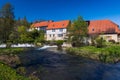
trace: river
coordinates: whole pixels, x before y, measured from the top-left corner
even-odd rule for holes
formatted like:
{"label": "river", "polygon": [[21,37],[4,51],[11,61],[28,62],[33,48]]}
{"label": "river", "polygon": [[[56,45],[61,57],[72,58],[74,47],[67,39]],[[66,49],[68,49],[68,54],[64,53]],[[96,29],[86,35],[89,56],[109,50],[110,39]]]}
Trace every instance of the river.
{"label": "river", "polygon": [[36,76],[40,78],[40,80],[120,80],[120,63],[114,64],[107,64],[92,60],[80,57],[67,54],[64,52],[58,51],[54,49],[55,50],[51,49],[37,50],[36,49],[28,51],[25,53],[21,55],[19,55],[19,57],[22,63],[22,66],[26,67],[27,73],[28,75],[31,74]]}

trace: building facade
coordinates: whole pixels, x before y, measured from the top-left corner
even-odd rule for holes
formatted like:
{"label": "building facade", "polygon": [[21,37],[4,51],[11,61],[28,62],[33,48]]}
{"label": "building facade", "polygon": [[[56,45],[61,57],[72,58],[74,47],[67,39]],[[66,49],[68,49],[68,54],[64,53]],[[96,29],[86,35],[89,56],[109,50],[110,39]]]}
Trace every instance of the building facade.
{"label": "building facade", "polygon": [[88,21],[88,33],[90,37],[94,36],[95,35],[99,35],[99,36],[104,38],[106,41],[113,40],[116,42],[120,42],[119,36],[120,34],[120,30],[118,25],[113,22],[109,20],[96,20],[94,21]]}
{"label": "building facade", "polygon": [[48,25],[46,32],[46,40],[64,40],[66,36],[68,24],[69,26],[70,22],[69,20],[65,20],[63,21],[54,22]]}
{"label": "building facade", "polygon": [[42,30],[46,32],[46,28],[47,28],[49,24],[53,22],[52,20],[48,20],[50,21],[45,21],[37,22],[32,24],[30,30],[28,31],[31,31],[35,29],[40,30]]}
{"label": "building facade", "polygon": [[[88,24],[88,29],[89,41],[93,36],[97,35],[104,38],[106,41],[113,40],[116,42],[120,42],[120,30],[118,25],[113,22],[109,20],[96,20],[92,21],[86,21]],[[66,20],[54,22],[51,20],[49,21],[44,21],[36,23],[33,23],[31,29],[31,30],[35,29],[40,30],[44,30],[46,35],[45,36],[46,40],[64,40],[66,37],[67,32],[67,28],[70,24],[70,20]]]}

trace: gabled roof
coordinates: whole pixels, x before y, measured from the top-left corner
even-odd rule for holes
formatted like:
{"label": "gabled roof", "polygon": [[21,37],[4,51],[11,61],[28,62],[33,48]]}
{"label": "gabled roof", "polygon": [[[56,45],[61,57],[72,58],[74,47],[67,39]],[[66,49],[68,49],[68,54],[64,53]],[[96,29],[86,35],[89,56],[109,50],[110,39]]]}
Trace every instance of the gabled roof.
{"label": "gabled roof", "polygon": [[41,27],[48,26],[50,22],[51,23],[53,21],[43,21],[41,22],[33,23],[31,27],[35,27],[33,28],[37,27]]}
{"label": "gabled roof", "polygon": [[65,20],[63,21],[53,22],[48,25],[47,29],[56,29],[61,28],[65,28],[69,25],[70,21],[71,20]]}
{"label": "gabled roof", "polygon": [[89,21],[88,32],[89,34],[93,34],[106,33],[119,33],[119,29],[118,25],[113,22],[109,20],[96,20],[94,21]]}

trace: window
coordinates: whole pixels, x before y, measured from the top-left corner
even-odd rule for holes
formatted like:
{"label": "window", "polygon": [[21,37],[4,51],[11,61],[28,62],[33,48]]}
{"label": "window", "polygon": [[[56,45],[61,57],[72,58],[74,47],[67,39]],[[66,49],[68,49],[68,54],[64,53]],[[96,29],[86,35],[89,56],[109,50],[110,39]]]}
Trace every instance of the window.
{"label": "window", "polygon": [[63,29],[59,29],[60,32],[63,32]]}
{"label": "window", "polygon": [[55,34],[53,34],[53,37],[55,37]]}
{"label": "window", "polygon": [[51,33],[49,36],[51,37]]}
{"label": "window", "polygon": [[55,32],[55,29],[52,29],[52,32]]}
{"label": "window", "polygon": [[63,34],[58,34],[58,37],[63,37]]}
{"label": "window", "polygon": [[107,39],[112,39],[112,36],[106,36]]}
{"label": "window", "polygon": [[94,29],[91,30],[94,31]]}

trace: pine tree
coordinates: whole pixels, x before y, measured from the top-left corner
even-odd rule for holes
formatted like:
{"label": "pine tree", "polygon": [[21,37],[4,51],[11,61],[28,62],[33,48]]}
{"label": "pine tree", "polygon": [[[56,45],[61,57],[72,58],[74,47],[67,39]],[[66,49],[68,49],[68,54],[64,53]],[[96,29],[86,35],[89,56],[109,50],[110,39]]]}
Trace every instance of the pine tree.
{"label": "pine tree", "polygon": [[4,5],[3,6],[0,10],[0,19],[1,17],[0,23],[1,23],[0,27],[1,31],[0,29],[0,35],[3,41],[1,42],[7,43],[7,42],[9,39],[9,35],[14,29],[14,11],[13,13],[14,8],[13,7],[10,3],[7,3]]}

